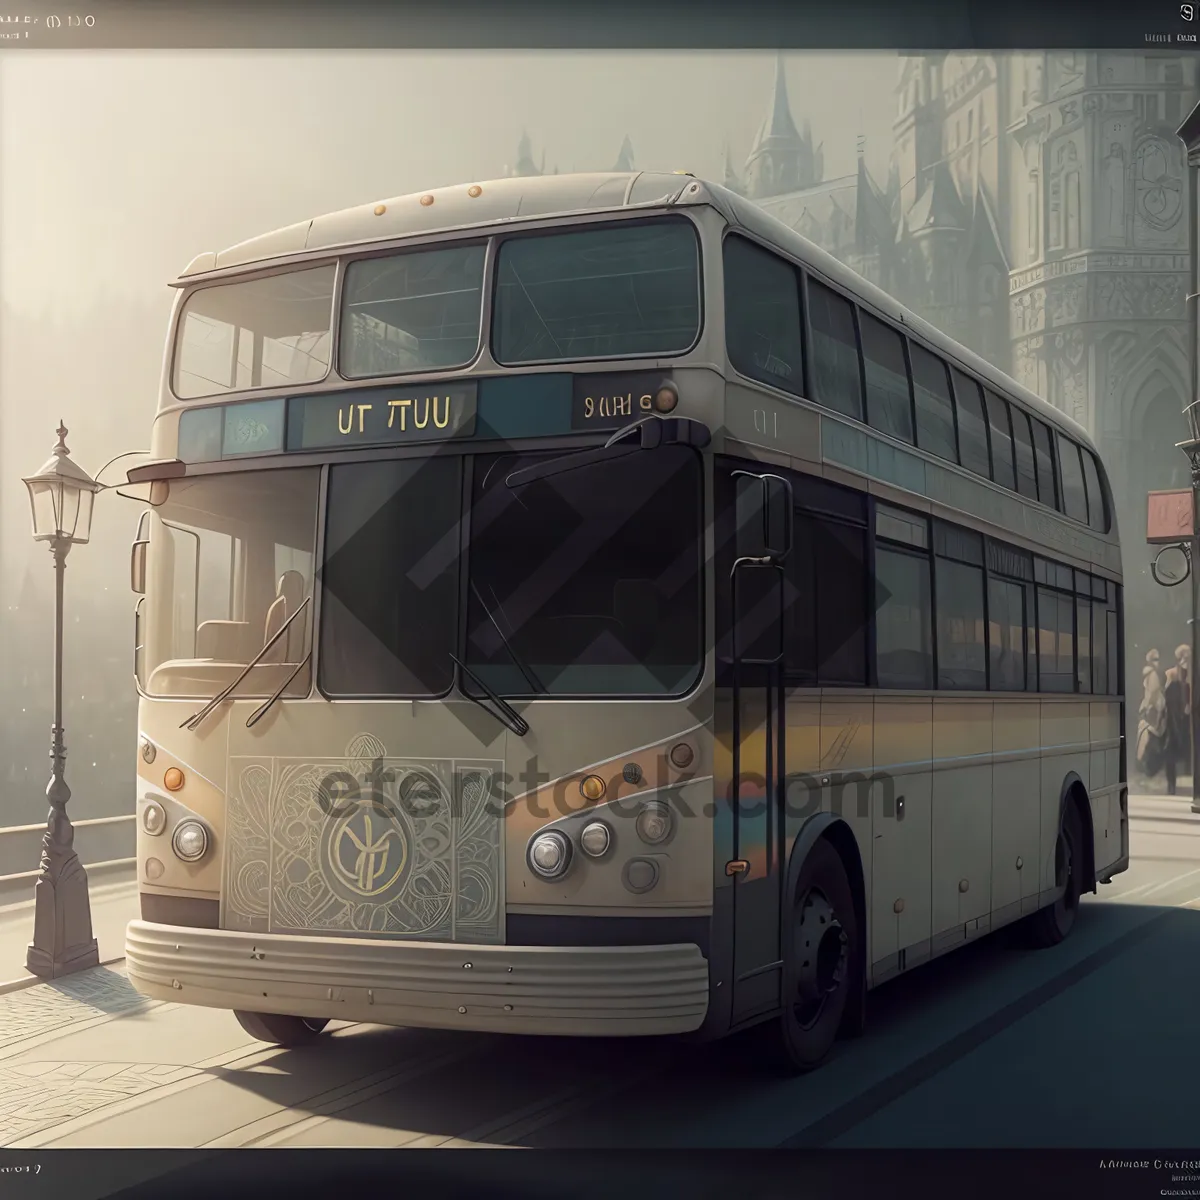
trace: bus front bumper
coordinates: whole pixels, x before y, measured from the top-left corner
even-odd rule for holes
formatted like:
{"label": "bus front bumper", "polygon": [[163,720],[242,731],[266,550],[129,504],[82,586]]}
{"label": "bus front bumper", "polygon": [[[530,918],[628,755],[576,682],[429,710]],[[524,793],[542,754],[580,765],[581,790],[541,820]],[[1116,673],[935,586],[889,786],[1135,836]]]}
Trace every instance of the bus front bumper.
{"label": "bus front bumper", "polygon": [[604,1036],[646,1036],[685,1033],[698,1029],[706,1016],[709,993],[708,965],[698,946],[688,944],[604,947],[535,947],[256,934],[158,924],[135,919],[127,929],[126,962],[129,981],[144,995],[167,1002],[356,1022],[527,1035]]}

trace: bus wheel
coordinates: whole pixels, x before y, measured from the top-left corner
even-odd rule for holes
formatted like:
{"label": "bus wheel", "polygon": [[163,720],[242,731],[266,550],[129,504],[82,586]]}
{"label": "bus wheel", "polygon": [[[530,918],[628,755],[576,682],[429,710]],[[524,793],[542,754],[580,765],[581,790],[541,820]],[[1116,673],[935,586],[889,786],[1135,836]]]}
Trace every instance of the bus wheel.
{"label": "bus wheel", "polygon": [[328,1023],[328,1019],[313,1019],[281,1014],[272,1014],[235,1010],[234,1014],[242,1029],[256,1039],[289,1048],[307,1044],[315,1040]]}
{"label": "bus wheel", "polygon": [[1055,886],[1061,893],[1055,903],[1040,910],[1029,918],[1028,931],[1030,941],[1036,948],[1047,948],[1063,941],[1072,930],[1079,910],[1082,890],[1081,872],[1084,864],[1083,829],[1075,799],[1069,798],[1064,805],[1055,850]]}
{"label": "bus wheel", "polygon": [[790,912],[784,913],[785,947],[782,1014],[775,1024],[780,1063],[794,1071],[806,1072],[818,1067],[832,1049],[850,1002],[858,975],[859,934],[853,892],[842,860],[830,842],[822,838],[813,845],[800,870]]}

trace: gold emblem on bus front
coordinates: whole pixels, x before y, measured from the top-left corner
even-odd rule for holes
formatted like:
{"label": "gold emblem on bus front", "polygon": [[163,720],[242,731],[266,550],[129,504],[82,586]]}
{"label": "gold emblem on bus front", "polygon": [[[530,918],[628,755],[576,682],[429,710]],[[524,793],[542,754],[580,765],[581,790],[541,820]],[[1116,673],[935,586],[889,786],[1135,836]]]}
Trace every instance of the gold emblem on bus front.
{"label": "gold emblem on bus front", "polygon": [[400,879],[408,864],[408,844],[403,832],[396,824],[368,806],[356,806],[354,811],[336,821],[329,840],[329,866],[337,881],[348,890],[364,898],[373,898],[389,891]]}

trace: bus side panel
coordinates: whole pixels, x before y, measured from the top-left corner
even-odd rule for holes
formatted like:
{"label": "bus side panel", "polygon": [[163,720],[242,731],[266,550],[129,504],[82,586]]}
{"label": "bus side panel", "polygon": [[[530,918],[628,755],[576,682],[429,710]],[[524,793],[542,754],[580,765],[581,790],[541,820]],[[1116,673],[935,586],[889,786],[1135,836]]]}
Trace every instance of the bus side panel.
{"label": "bus side panel", "polygon": [[872,884],[869,954],[869,980],[873,986],[929,957],[932,928],[932,772],[932,699],[927,697],[876,697],[874,704],[874,775],[887,777],[873,788],[870,865]]}
{"label": "bus side panel", "polygon": [[1041,813],[1040,720],[1040,701],[1005,697],[994,702],[993,735],[992,905],[991,920],[993,929],[1037,910],[1040,889],[1038,875]]}

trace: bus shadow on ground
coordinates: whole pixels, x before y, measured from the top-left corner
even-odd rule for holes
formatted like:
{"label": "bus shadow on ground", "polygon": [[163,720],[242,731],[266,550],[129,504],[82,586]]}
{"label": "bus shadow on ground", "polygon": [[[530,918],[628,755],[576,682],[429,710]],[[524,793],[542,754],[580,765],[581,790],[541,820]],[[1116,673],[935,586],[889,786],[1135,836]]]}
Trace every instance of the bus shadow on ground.
{"label": "bus shadow on ground", "polygon": [[[708,1045],[673,1039],[567,1039],[506,1036],[364,1025],[350,1027],[304,1048],[278,1051],[269,1061],[269,1070],[221,1068],[212,1074],[295,1113],[297,1123],[313,1116],[328,1119],[294,1144],[354,1144],[354,1125],[394,1131],[393,1144],[430,1143],[453,1138],[492,1144],[536,1145],[539,1131],[567,1118],[573,1126],[588,1125],[590,1109],[602,1125],[618,1094],[650,1113],[667,1094],[752,1098],[780,1085],[782,1074],[763,1059],[761,1031],[751,1030]],[[1156,929],[1192,927],[1191,911],[1088,901],[1083,907],[1073,937],[1060,948],[1040,951],[1027,948],[1020,925],[983,937],[870,993],[867,1030],[863,1038],[841,1043],[822,1071],[874,1056],[899,1059],[915,1030],[949,1063],[1087,978],[1126,947],[1139,944]],[[808,1079],[783,1078],[788,1089],[810,1087]],[[876,1078],[888,1074],[885,1062],[872,1070]],[[927,1062],[920,1070],[942,1069]]]}

